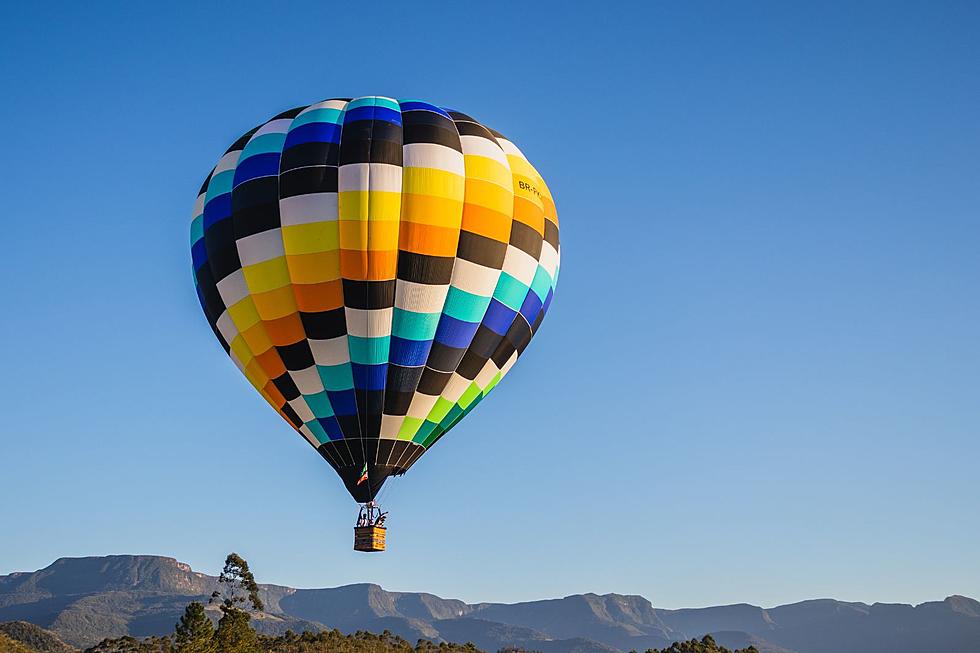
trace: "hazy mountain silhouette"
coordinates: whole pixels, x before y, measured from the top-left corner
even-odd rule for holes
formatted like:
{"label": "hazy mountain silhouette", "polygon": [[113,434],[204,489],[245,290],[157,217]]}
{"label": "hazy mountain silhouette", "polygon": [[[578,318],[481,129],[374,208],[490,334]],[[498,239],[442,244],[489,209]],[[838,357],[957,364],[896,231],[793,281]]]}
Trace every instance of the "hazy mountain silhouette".
{"label": "hazy mountain silhouette", "polygon": [[[269,633],[335,628],[348,632],[389,630],[410,640],[471,642],[490,652],[511,644],[548,653],[606,653],[664,647],[675,641],[711,634],[722,644],[730,647],[754,645],[764,653],[918,653],[925,650],[946,653],[975,653],[980,650],[980,602],[959,595],[920,605],[851,603],[822,599],[765,609],[747,604],[678,610],[657,609],[641,596],[581,594],[558,599],[509,604],[471,604],[424,593],[389,592],[374,584],[359,584],[327,589],[297,589],[274,585],[261,585],[266,611],[255,618],[256,629]],[[0,576],[0,621],[24,620],[51,630],[70,645],[87,646],[107,637],[169,633],[188,602],[206,599],[217,586],[217,578],[196,572],[172,558],[153,556],[108,556],[83,558],[62,558],[40,571]]]}

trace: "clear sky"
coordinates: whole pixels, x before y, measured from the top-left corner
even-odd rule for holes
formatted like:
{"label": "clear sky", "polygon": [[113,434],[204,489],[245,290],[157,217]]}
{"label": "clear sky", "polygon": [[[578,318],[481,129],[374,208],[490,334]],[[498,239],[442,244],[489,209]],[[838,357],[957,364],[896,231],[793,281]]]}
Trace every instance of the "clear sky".
{"label": "clear sky", "polygon": [[[62,556],[155,552],[214,573],[230,549],[246,555],[261,581],[311,587],[366,581],[475,601],[514,601],[592,591],[642,594],[664,608],[745,601],[765,605],[826,596],[850,600],[920,602],[959,593],[980,597],[980,337],[980,5],[974,2],[660,2],[633,3],[228,3],[204,9],[196,3],[5,3],[0,14],[3,223],[0,418],[0,573],[37,569]],[[557,199],[562,232],[562,272],[552,310],[519,365],[482,405],[383,496],[391,515],[390,552],[370,557],[350,550],[356,508],[328,465],[254,393],[220,349],[200,312],[190,273],[188,225],[199,184],[236,136],[282,110],[334,96],[422,97],[470,113],[516,141],[542,173]]]}

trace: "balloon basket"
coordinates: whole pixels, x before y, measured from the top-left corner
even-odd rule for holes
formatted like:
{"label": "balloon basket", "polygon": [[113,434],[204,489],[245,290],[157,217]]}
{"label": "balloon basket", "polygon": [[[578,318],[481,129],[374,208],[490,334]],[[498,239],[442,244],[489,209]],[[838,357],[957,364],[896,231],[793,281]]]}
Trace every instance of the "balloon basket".
{"label": "balloon basket", "polygon": [[361,507],[356,525],[354,529],[354,550],[366,552],[380,552],[386,549],[386,529],[384,525],[387,518],[387,513],[382,511],[375,501],[370,501]]}
{"label": "balloon basket", "polygon": [[386,543],[386,528],[375,526],[354,527],[354,550],[365,552],[380,552],[385,551]]}

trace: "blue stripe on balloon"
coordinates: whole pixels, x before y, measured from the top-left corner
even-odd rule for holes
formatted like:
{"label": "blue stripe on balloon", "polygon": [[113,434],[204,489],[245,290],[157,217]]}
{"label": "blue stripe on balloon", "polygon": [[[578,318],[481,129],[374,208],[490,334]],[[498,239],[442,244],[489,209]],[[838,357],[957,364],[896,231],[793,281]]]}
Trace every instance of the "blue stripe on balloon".
{"label": "blue stripe on balloon", "polygon": [[195,271],[199,270],[202,266],[206,264],[208,260],[206,246],[203,238],[194,243],[191,250],[193,263]]}
{"label": "blue stripe on balloon", "polygon": [[470,343],[478,328],[479,324],[471,322],[462,321],[443,313],[435,337],[436,341],[446,346],[459,349],[467,347]]}
{"label": "blue stripe on balloon", "polygon": [[306,426],[320,444],[324,443],[330,440],[329,436],[316,418],[312,419],[314,420],[305,423]]}
{"label": "blue stripe on balloon", "polygon": [[529,292],[521,308],[520,312],[529,324],[531,324],[543,305],[543,303],[535,292]]}
{"label": "blue stripe on balloon", "polygon": [[407,111],[420,110],[435,112],[449,119],[452,119],[447,112],[437,106],[418,101],[408,101],[406,102],[399,102],[403,113]]}
{"label": "blue stripe on balloon", "polygon": [[309,123],[298,127],[289,132],[284,143],[283,150],[298,144],[313,142],[328,143],[339,143],[342,126],[334,123],[319,123]]}
{"label": "blue stripe on balloon", "polygon": [[231,216],[232,210],[231,193],[226,193],[213,198],[206,205],[204,211],[204,229],[206,230],[219,221],[227,218]]}
{"label": "blue stripe on balloon", "polygon": [[543,320],[545,314],[543,304],[542,307],[534,317],[534,319],[532,322],[528,323],[534,328],[534,322],[539,320]]}
{"label": "blue stripe on balloon", "polygon": [[317,422],[322,426],[331,440],[340,440],[344,437],[339,423],[336,417],[330,416],[331,417],[317,418]]}
{"label": "blue stripe on balloon", "polygon": [[432,340],[425,340],[423,341],[401,338],[392,335],[391,340],[389,359],[390,363],[406,367],[412,367],[424,365],[428,357],[432,344]]}
{"label": "blue stripe on balloon", "polygon": [[494,332],[501,336],[505,335],[517,313],[506,306],[494,298],[491,302],[483,321],[483,324]]}
{"label": "blue stripe on balloon", "polygon": [[264,153],[256,155],[240,161],[236,170],[233,185],[237,186],[249,180],[261,177],[276,176],[279,174],[280,153]]}
{"label": "blue stripe on balloon", "polygon": [[363,106],[347,111],[344,118],[345,124],[360,120],[377,120],[389,122],[398,125],[402,124],[400,113],[385,107],[377,106]]}
{"label": "blue stripe on balloon", "polygon": [[351,363],[355,389],[362,390],[384,390],[387,374],[387,363],[376,365],[364,365],[356,363]]}
{"label": "blue stripe on balloon", "polygon": [[554,295],[554,291],[552,288],[549,292],[543,304],[542,311],[546,314],[549,309],[553,299]]}
{"label": "blue stripe on balloon", "polygon": [[327,393],[332,409],[336,415],[353,415],[357,414],[357,406],[355,393],[353,389],[349,390],[333,391],[328,390]]}

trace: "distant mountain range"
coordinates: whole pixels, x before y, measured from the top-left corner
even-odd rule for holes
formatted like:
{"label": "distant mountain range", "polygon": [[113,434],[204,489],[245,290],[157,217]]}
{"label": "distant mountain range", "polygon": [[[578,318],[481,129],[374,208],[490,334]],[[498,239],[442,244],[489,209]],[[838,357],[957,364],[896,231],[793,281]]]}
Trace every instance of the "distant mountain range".
{"label": "distant mountain range", "polygon": [[[514,645],[547,653],[609,653],[667,647],[671,642],[712,634],[718,642],[731,648],[753,645],[765,653],[980,653],[980,602],[960,595],[918,605],[848,603],[825,598],[766,609],[746,604],[679,610],[657,609],[641,596],[581,594],[556,599],[510,604],[487,603],[471,604],[424,593],[389,592],[371,583],[322,589],[298,589],[275,585],[261,585],[266,611],[255,617],[256,629],[269,633],[337,628],[345,632],[389,630],[413,642],[420,637],[436,641],[472,642],[488,652]],[[0,622],[20,620],[43,626],[71,645],[85,648],[107,637],[161,635],[171,631],[187,603],[196,599],[205,603],[218,581],[171,558],[152,556],[61,558],[42,570],[0,576]]]}

